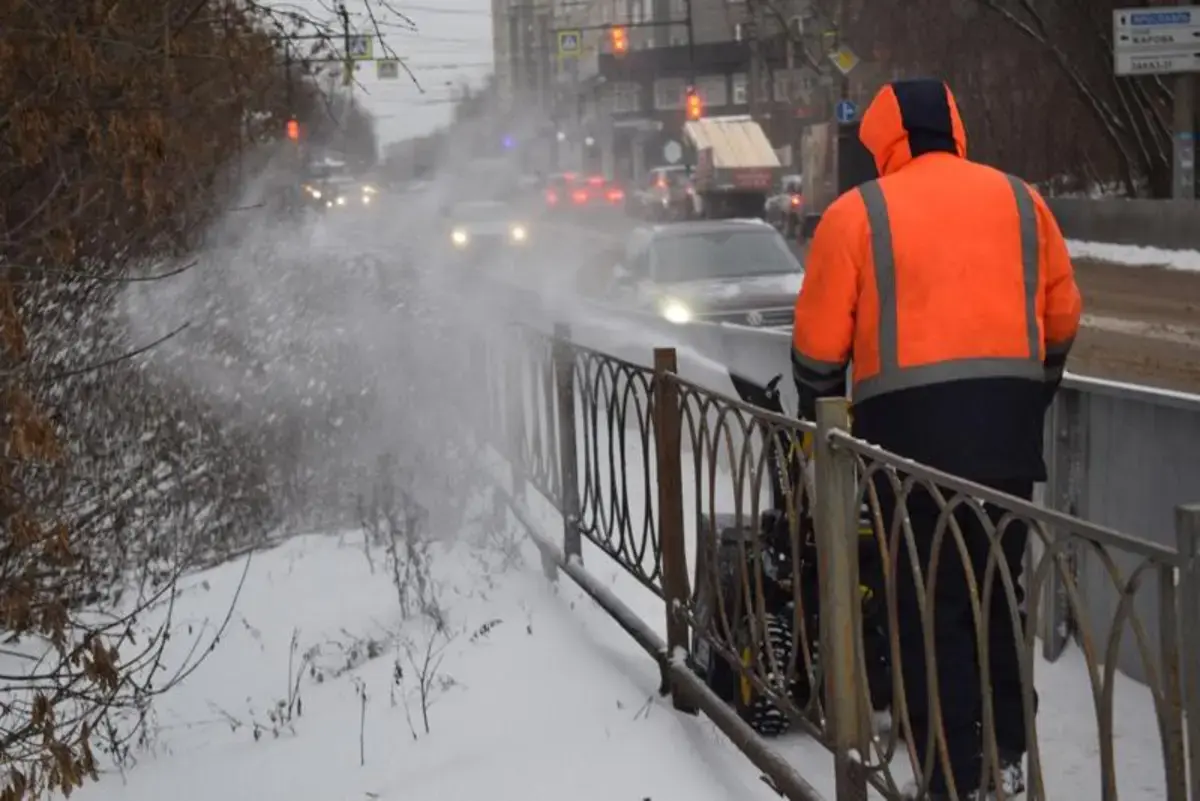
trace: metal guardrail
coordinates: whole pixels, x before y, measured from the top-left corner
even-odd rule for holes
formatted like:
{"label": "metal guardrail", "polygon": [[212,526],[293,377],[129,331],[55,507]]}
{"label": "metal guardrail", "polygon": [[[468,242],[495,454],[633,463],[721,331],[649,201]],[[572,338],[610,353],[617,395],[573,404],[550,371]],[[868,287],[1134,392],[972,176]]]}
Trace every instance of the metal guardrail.
{"label": "metal guardrail", "polygon": [[[1139,531],[1147,540],[1164,547],[1178,548],[1173,509],[1200,498],[1200,396],[1071,375],[1067,376],[1047,418],[1046,455],[1049,477],[1042,499],[1046,506],[1110,528]],[[1084,590],[1087,617],[1095,620],[1110,616],[1118,601],[1106,585],[1103,568],[1086,552],[1069,546],[1063,554],[1074,579]],[[1046,658],[1055,659],[1069,638],[1076,634],[1081,624],[1055,591],[1048,594],[1042,633]],[[1124,644],[1116,662],[1132,678],[1147,680],[1131,644]],[[1143,599],[1137,608],[1150,634],[1156,634],[1162,624],[1151,602]],[[1122,569],[1131,567],[1127,561],[1117,560]]]}
{"label": "metal guardrail", "polygon": [[[677,709],[706,712],[791,800],[820,797],[769,743],[742,723],[768,714],[809,731],[832,752],[839,797],[864,797],[868,785],[887,798],[898,798],[909,764],[922,786],[949,748],[938,705],[929,708],[932,743],[917,743],[904,685],[899,637],[901,605],[933,631],[932,586],[907,582],[902,555],[933,539],[945,542],[947,562],[972,553],[970,589],[981,664],[986,664],[995,626],[1013,625],[1018,636],[1024,709],[1034,709],[1029,687],[1043,610],[1061,609],[1074,628],[1092,689],[1103,799],[1116,799],[1120,767],[1114,750],[1114,692],[1121,652],[1129,641],[1157,714],[1166,799],[1200,799],[1200,623],[1200,504],[1165,510],[1175,515],[1173,543],[1156,542],[1144,525],[1116,528],[1036,505],[913,463],[849,436],[845,403],[824,401],[817,427],[769,413],[677,377],[675,351],[658,350],[653,370],[580,347],[561,326],[553,336],[521,328],[485,343],[478,354],[487,408],[481,429],[512,465],[512,505],[523,525],[538,529],[522,500],[525,486],[536,488],[563,516],[562,549],[539,530],[535,536],[548,560],[588,588],[595,583],[581,564],[587,542],[663,600],[666,639],[659,639],[616,598],[589,591],[658,662]],[[1022,583],[1016,581],[996,542],[1020,524],[1036,544]],[[1036,728],[1028,722],[1030,799],[1047,798],[1042,774],[1055,755],[1039,753]],[[984,767],[989,776],[998,759],[988,669],[983,669]],[[867,713],[890,691],[895,726],[885,735],[871,732]],[[1018,585],[1024,587],[1030,620],[1025,629],[990,609],[1015,602]],[[773,476],[782,476],[781,512],[766,527],[764,494]],[[794,567],[786,583],[770,578],[764,567],[790,555]],[[810,466],[796,446],[806,432],[815,435],[816,457]],[[730,695],[718,692],[714,671],[721,665],[738,689]],[[870,667],[882,655],[893,667],[882,685]],[[868,573],[874,580],[871,609],[863,602]],[[865,538],[855,509],[867,509]]]}

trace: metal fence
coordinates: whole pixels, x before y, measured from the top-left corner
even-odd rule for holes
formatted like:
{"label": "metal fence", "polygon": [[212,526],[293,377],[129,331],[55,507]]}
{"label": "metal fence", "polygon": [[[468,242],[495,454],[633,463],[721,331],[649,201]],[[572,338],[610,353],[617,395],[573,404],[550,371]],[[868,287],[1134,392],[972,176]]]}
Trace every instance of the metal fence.
{"label": "metal fence", "polygon": [[[1171,801],[1200,800],[1200,627],[1200,507],[1164,490],[1163,536],[1153,537],[1160,520],[1133,519],[1117,527],[1077,514],[1092,490],[1083,478],[1094,459],[1112,458],[1100,442],[1116,442],[1117,418],[1096,429],[1104,414],[1124,412],[1070,385],[1050,424],[1056,445],[1051,510],[913,463],[849,436],[845,402],[824,401],[816,426],[769,413],[679,378],[674,350],[656,350],[653,370],[575,345],[561,326],[552,336],[520,327],[481,346],[478,356],[486,383],[481,430],[511,467],[510,508],[542,549],[548,573],[565,570],[656,659],[676,709],[704,712],[752,759],[784,797],[807,800],[821,797],[764,735],[790,728],[807,732],[830,749],[839,798],[866,798],[868,786],[887,799],[906,797],[901,785],[914,778],[918,795],[957,744],[938,703],[921,704],[904,669],[920,646],[933,653],[941,588],[957,580],[968,592],[980,686],[984,774],[995,778],[998,758],[991,652],[1007,625],[1019,644],[1015,669],[1028,740],[1029,800],[1048,798],[1044,775],[1058,757],[1039,748],[1031,687],[1039,632],[1050,613],[1071,624],[1091,690],[1102,799],[1117,799],[1123,775],[1115,744],[1118,666],[1138,674],[1150,691],[1161,748],[1161,790],[1142,789]],[[663,600],[662,637],[583,567],[586,542]],[[548,536],[528,509],[526,488],[535,489],[562,514],[563,531]],[[1003,545],[1023,535],[1034,544],[1021,579]],[[1030,619],[1025,627],[1012,612],[1022,588]],[[941,687],[948,666],[934,658],[930,688]],[[889,710],[894,724],[876,730],[871,712]],[[1054,626],[1054,642],[1039,647],[1062,651],[1068,639]],[[1178,493],[1194,485],[1181,478]],[[1094,447],[1079,450],[1081,436]]]}

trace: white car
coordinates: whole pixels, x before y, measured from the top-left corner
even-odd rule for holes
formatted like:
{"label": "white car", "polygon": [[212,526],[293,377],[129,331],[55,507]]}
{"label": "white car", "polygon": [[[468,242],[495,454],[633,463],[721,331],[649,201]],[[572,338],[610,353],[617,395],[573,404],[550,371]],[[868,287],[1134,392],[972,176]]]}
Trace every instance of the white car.
{"label": "white car", "polygon": [[507,204],[499,201],[483,200],[462,202],[454,205],[447,210],[445,216],[449,246],[458,254],[485,257],[514,248],[524,247],[529,242],[530,231],[527,223],[521,219],[521,215]]}

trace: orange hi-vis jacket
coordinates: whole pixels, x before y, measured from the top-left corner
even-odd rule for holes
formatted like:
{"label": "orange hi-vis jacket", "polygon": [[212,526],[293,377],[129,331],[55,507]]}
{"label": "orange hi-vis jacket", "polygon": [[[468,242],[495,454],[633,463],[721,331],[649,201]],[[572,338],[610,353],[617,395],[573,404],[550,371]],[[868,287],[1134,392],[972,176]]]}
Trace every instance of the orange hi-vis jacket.
{"label": "orange hi-vis jacket", "polygon": [[[937,80],[899,81],[885,86],[865,111],[859,137],[875,159],[881,177],[841,196],[826,210],[811,242],[803,287],[796,301],[792,364],[804,407],[817,397],[844,392],[845,372],[851,361],[855,412],[877,398],[881,402],[897,393],[967,381],[1028,382],[1042,398],[1056,389],[1080,321],[1081,301],[1064,239],[1050,210],[1036,191],[1019,179],[966,159],[966,134],[950,89]],[[973,403],[994,404],[993,393],[981,392]]]}

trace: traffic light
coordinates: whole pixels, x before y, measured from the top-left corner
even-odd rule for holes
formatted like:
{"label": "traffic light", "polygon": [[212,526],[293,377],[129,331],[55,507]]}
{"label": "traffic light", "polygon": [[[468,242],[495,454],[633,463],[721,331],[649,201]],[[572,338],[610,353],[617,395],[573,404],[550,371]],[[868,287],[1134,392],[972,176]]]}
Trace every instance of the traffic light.
{"label": "traffic light", "polygon": [[687,120],[700,120],[703,116],[703,102],[701,98],[694,87],[688,86],[686,93],[686,101],[685,105],[686,111]]}
{"label": "traffic light", "polygon": [[287,124],[286,131],[288,139],[294,141],[298,141],[300,137],[300,129],[298,121],[294,119],[288,119]]}
{"label": "traffic light", "polygon": [[610,43],[613,54],[620,56],[628,53],[629,45],[627,29],[623,26],[614,26],[610,28]]}

